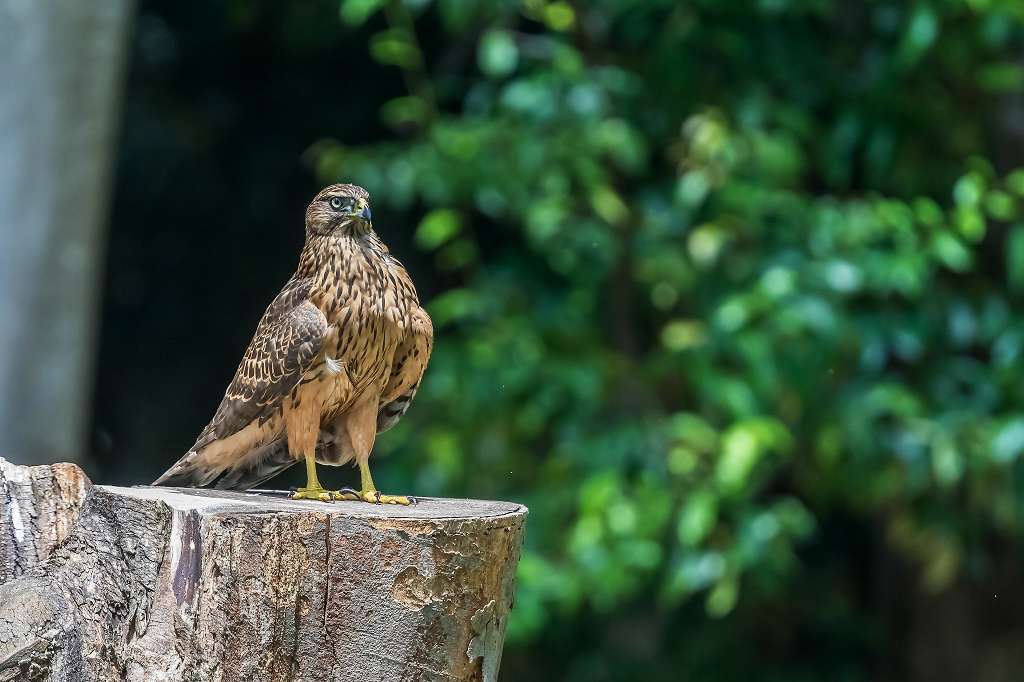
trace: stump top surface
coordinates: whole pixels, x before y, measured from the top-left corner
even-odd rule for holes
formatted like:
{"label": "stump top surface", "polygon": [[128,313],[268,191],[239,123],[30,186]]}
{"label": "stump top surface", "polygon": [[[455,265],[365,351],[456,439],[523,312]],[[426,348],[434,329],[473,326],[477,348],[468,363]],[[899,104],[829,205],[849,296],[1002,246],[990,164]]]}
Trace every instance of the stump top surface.
{"label": "stump top surface", "polygon": [[194,510],[204,514],[239,513],[292,513],[305,512],[330,513],[359,518],[393,518],[451,520],[525,515],[528,511],[525,506],[514,502],[440,498],[417,498],[418,504],[410,506],[373,504],[353,501],[321,502],[287,499],[287,491],[271,491],[263,492],[141,486],[130,487],[96,486],[100,489],[120,495],[161,501],[176,509]]}

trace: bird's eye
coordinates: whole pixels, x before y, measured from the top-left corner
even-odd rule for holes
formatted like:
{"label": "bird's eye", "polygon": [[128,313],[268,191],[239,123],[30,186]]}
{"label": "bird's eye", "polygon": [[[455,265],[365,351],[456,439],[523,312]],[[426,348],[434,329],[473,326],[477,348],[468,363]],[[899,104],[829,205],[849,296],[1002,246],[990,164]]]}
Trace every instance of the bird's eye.
{"label": "bird's eye", "polygon": [[329,201],[329,204],[333,210],[339,210],[344,206],[344,201],[339,197],[331,197]]}

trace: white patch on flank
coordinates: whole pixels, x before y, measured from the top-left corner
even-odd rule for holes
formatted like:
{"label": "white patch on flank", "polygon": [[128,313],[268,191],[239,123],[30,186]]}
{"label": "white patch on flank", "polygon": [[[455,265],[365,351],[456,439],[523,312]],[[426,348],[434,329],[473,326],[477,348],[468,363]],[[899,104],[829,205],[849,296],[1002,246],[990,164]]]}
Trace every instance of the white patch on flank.
{"label": "white patch on flank", "polygon": [[337,374],[341,372],[342,368],[342,364],[337,360],[325,355],[325,363],[329,372],[333,374]]}

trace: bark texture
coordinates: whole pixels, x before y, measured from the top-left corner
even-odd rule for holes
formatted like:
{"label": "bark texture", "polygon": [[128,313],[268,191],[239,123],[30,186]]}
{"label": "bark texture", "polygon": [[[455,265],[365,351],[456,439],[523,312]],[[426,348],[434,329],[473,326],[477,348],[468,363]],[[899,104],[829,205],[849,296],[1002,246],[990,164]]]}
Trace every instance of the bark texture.
{"label": "bark texture", "polygon": [[[66,540],[39,563],[23,565],[18,577],[0,586],[0,679],[108,680],[496,680],[526,513],[526,508],[512,503],[427,499],[410,508],[350,502],[310,503],[257,494],[187,489],[83,487],[86,493],[78,522]],[[25,472],[9,465],[3,469],[8,480]],[[10,501],[0,509],[10,515]]]}
{"label": "bark texture", "polygon": [[48,558],[54,549],[66,540],[78,518],[82,503],[91,484],[80,468],[72,463],[29,467],[15,466],[0,456],[0,584],[19,577],[29,569]]}

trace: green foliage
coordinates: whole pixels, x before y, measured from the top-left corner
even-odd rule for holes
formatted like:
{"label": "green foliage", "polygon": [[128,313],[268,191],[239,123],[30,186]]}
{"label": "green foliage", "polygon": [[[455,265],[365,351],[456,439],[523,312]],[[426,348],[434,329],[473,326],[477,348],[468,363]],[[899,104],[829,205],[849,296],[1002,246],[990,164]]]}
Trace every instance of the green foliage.
{"label": "green foliage", "polygon": [[[698,598],[714,619],[765,603],[783,604],[807,576],[803,548],[822,541],[823,525],[838,517],[882,526],[887,546],[920,568],[922,589],[940,592],[988,556],[982,536],[1018,543],[1022,535],[1024,320],[1017,305],[1024,286],[1024,170],[997,169],[998,137],[1009,106],[1001,95],[1024,90],[1024,72],[1015,60],[1024,38],[1018,2],[835,3],[825,0],[714,2],[373,2],[345,0],[340,14],[349,23],[382,22],[369,47],[377,61],[403,69],[410,91],[382,107],[382,120],[396,129],[394,141],[363,145],[319,144],[317,162],[323,180],[356,179],[389,209],[419,218],[415,244],[432,255],[446,285],[429,303],[438,334],[435,356],[415,408],[386,446],[404,448],[420,492],[510,497],[531,505],[529,534],[510,631],[513,646],[533,642],[576,613],[600,618],[636,602],[673,614]],[[415,36],[435,29],[448,49],[426,57]]]}

